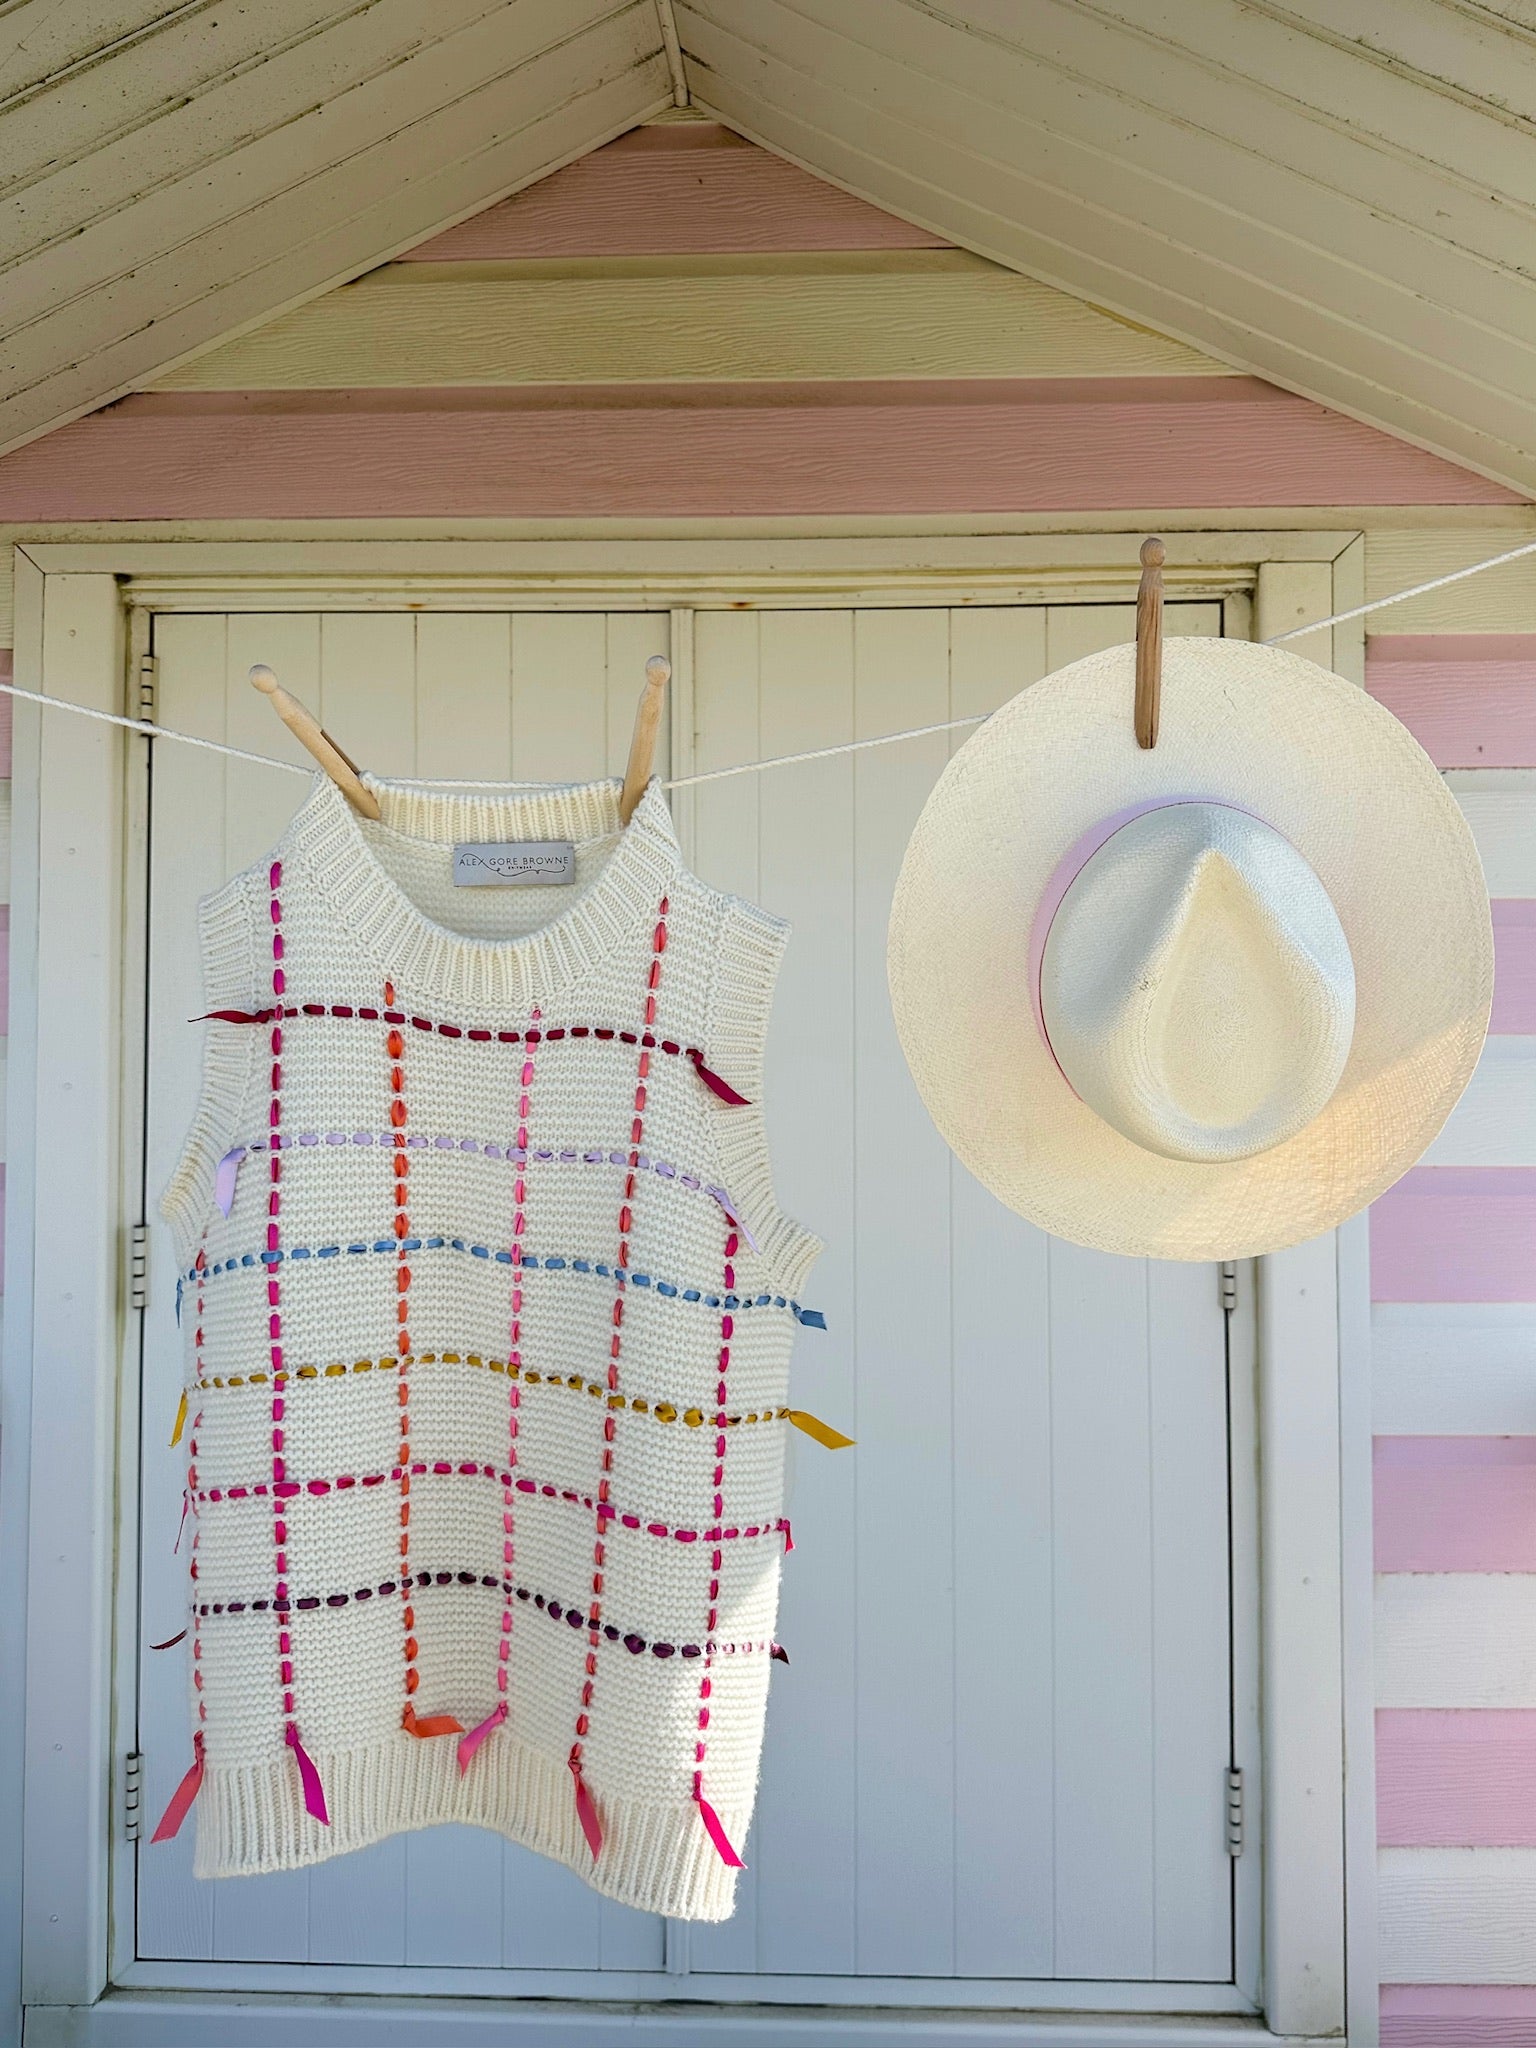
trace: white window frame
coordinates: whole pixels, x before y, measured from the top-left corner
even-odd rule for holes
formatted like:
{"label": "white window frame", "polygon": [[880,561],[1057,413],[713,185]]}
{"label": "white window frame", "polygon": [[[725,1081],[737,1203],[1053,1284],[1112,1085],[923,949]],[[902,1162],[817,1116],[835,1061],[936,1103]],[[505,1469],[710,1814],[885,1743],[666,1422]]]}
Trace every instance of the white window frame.
{"label": "white window frame", "polygon": [[[17,704],[15,721],[4,1373],[0,1424],[0,1545],[14,1597],[0,1605],[0,1682],[21,1740],[0,1753],[0,1824],[20,1847],[19,1880],[0,1894],[0,1996],[28,2007],[28,2041],[116,2045],[155,2011],[166,2048],[203,2039],[218,1998],[112,1989],[111,1901],[134,1853],[117,1828],[123,1744],[114,1737],[113,1635],[135,1619],[115,1612],[115,1534],[137,1466],[137,1414],[120,1370],[128,1308],[126,1219],[137,1213],[119,1138],[123,1105],[141,1072],[140,1024],[122,997],[141,965],[124,891],[143,863],[125,790],[139,743],[118,729]],[[1268,2039],[1375,2044],[1377,2003],[1370,1601],[1369,1299],[1364,1221],[1261,1262],[1258,1308],[1262,1787],[1262,1953],[1239,1965],[1260,1990]],[[148,610],[507,608],[1114,602],[1134,595],[1136,535],[1055,533],[996,537],[407,541],[33,541],[16,545],[16,683],[107,711],[133,710]],[[1169,535],[1170,595],[1252,599],[1254,638],[1362,601],[1364,537],[1353,531],[1224,531]],[[1128,2014],[1083,2033],[1077,2019],[1019,2016],[1015,2023],[888,2012],[882,2031],[960,2043],[979,2022],[990,2043],[1178,2044],[1180,2027]],[[655,2035],[615,2013],[614,2041],[724,2039],[722,2009],[671,2007]],[[857,2021],[830,2008],[804,2018],[762,2008],[763,2040],[838,2043]],[[370,2040],[424,2040],[437,2000],[368,2001]],[[1363,631],[1357,621],[1300,647],[1363,683]],[[544,2041],[549,2009],[488,2003],[480,2016],[503,2037]],[[270,2007],[272,2041],[311,2039],[304,1998]],[[610,2038],[601,2006],[580,2015],[583,2048]],[[1226,2048],[1228,2025],[1207,2019],[1187,2039]],[[464,2011],[452,2037],[476,2038],[477,2015]],[[1255,2040],[1252,2020],[1231,2022],[1230,2042]],[[755,2009],[733,2007],[732,2042]]]}

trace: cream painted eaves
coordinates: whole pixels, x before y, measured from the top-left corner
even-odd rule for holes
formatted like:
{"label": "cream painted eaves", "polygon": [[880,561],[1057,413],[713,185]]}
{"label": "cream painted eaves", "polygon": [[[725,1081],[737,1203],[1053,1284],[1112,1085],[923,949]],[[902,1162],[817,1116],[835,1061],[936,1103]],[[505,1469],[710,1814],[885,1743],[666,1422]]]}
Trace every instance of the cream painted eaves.
{"label": "cream painted eaves", "polygon": [[[996,261],[1536,495],[1536,20],[1473,0],[1036,0],[671,0],[301,0],[184,0],[178,5],[24,0],[0,11],[12,48],[0,66],[0,259],[0,447],[27,439],[323,292],[682,98],[820,175]],[[662,23],[670,16],[679,40],[670,65]]]}
{"label": "cream painted eaves", "polygon": [[140,381],[334,286],[621,133],[673,101],[655,0],[359,0],[182,0],[182,4],[58,5],[56,0],[25,0],[0,18],[0,288],[0,448],[20,444],[123,393]]}

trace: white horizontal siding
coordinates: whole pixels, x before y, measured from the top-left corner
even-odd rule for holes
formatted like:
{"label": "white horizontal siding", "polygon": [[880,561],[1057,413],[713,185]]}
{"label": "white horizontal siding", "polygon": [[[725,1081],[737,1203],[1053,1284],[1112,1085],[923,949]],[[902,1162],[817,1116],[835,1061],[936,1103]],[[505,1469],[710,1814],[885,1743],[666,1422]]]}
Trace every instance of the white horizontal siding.
{"label": "white horizontal siding", "polygon": [[1376,1304],[1372,1315],[1373,1427],[1377,1434],[1430,1435],[1487,1435],[1536,1433],[1536,1304],[1457,1305]]}
{"label": "white horizontal siding", "polygon": [[[1536,1980],[1536,1848],[1386,1848],[1379,1852],[1378,1887],[1381,1973],[1387,1983],[1531,1983]],[[1514,2044],[1514,2033],[1501,2037]]]}
{"label": "white horizontal siding", "polygon": [[1536,1037],[1508,1035],[1489,1038],[1465,1093],[1425,1155],[1425,1164],[1448,1166],[1536,1166]]}
{"label": "white horizontal siding", "polygon": [[1489,894],[1496,897],[1536,897],[1536,775],[1524,770],[1457,770],[1445,776],[1471,826],[1483,866]]}
{"label": "white horizontal siding", "polygon": [[1416,1574],[1381,1574],[1376,1581],[1375,1669],[1378,1706],[1389,1708],[1527,1708],[1536,1706],[1536,1574]]}

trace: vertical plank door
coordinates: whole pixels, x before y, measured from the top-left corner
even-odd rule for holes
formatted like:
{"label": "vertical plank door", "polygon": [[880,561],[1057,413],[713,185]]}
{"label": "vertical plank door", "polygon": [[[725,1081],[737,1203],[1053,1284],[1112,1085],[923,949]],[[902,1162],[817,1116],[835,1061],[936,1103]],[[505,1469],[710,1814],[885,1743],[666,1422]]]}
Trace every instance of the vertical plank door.
{"label": "vertical plank door", "polygon": [[[1254,1595],[1230,1580],[1225,1326],[1214,1268],[1114,1259],[1047,1238],[1006,1211],[953,1161],[916,1098],[894,1034],[884,976],[889,898],[913,821],[962,733],[700,786],[689,809],[696,871],[793,921],[770,1044],[769,1119],[780,1200],[829,1246],[807,1292],[829,1328],[800,1334],[794,1398],[859,1440],[837,1455],[791,1435],[796,1550],[788,1562],[760,1802],[734,1919],[684,1932],[601,1900],[568,1872],[474,1829],[431,1829],[303,1872],[207,1885],[191,1879],[191,1837],[138,1853],[137,1952],[168,1983],[300,1983],[403,1990],[936,2004],[1188,2004],[1232,1980],[1234,1895],[1223,1824],[1233,1678],[1229,1607]],[[268,660],[368,764],[388,773],[564,779],[622,768],[644,655],[667,646],[668,619],[653,614],[175,615],[155,622],[163,723],[302,759],[244,679],[250,662]],[[694,619],[694,764],[705,770],[987,711],[1061,663],[1132,635],[1130,606],[699,613]],[[303,791],[297,779],[161,744],[154,750],[146,1184],[159,1191],[191,1114],[198,1063],[195,899],[271,846]],[[145,1336],[141,1556],[143,1645],[174,1635],[186,1612],[181,1453],[166,1445],[181,1372],[170,1242],[155,1221]],[[186,1764],[185,1648],[137,1653],[146,1810],[157,1814]],[[1220,632],[1220,606],[1169,606],[1169,632]]]}

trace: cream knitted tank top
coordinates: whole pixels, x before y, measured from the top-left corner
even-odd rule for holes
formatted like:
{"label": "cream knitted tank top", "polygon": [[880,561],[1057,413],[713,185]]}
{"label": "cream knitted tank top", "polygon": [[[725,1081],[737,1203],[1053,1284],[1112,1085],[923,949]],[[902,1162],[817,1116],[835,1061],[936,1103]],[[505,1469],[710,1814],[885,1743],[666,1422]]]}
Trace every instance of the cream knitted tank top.
{"label": "cream knitted tank top", "polygon": [[[479,797],[378,781],[381,823],[365,822],[321,779],[273,854],[201,906],[209,1027],[196,1122],[162,1207],[178,1238],[187,1365],[194,1762],[162,1833],[196,1800],[199,1876],[294,1868],[436,1821],[477,1822],[570,1865],[607,1894],[657,1914],[726,1917],[755,1791],[786,1523],[782,1479],[790,1351],[817,1242],[776,1208],[760,1107],[764,1034],[786,927],[685,872],[664,799],[655,785],[621,829],[614,783]],[[453,888],[455,842],[573,841],[573,884]]]}

